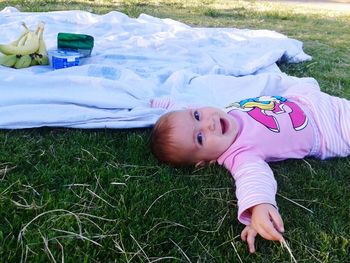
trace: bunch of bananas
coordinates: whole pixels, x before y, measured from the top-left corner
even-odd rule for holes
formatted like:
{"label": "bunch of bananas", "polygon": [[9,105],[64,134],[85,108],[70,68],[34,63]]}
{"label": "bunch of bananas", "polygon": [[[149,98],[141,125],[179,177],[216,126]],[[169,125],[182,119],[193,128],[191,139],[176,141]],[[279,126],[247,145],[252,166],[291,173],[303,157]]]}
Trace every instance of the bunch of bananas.
{"label": "bunch of bananas", "polygon": [[22,24],[23,28],[24,26],[24,30],[18,38],[18,39],[8,44],[0,44],[0,52],[4,54],[0,58],[0,64],[4,66],[17,68],[18,69],[36,65],[48,65],[49,63],[48,55],[45,43],[43,37],[44,26],[45,26],[44,22],[39,23],[35,32],[30,30],[23,21]]}

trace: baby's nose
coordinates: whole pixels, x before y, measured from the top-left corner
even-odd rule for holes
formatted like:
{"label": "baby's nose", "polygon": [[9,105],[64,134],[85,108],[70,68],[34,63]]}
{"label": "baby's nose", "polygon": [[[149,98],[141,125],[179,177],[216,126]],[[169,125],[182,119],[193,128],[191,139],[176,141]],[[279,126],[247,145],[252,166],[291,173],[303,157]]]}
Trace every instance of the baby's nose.
{"label": "baby's nose", "polygon": [[208,119],[206,123],[206,128],[210,131],[214,131],[215,129],[215,123],[213,119]]}

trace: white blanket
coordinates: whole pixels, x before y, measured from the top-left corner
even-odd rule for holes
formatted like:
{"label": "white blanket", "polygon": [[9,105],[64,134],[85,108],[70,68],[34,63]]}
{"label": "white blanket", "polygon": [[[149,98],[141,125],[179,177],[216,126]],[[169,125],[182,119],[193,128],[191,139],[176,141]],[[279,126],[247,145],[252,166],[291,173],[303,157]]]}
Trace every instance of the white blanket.
{"label": "white blanket", "polygon": [[275,62],[279,60],[296,63],[312,59],[302,51],[302,43],[273,31],[261,30],[243,30],[231,28],[195,28],[170,19],[160,19],[143,14],[136,19],[130,18],[123,13],[113,12],[103,15],[98,15],[81,11],[67,11],[35,13],[19,12],[16,8],[8,7],[0,11],[0,43],[7,43],[17,38],[21,31],[20,22],[24,21],[30,28],[35,29],[40,20],[46,23],[44,38],[49,50],[56,48],[57,33],[66,32],[88,34],[94,36],[95,44],[91,58],[82,59],[81,66],[57,70],[52,70],[51,66],[37,66],[19,70],[0,66],[0,129],[10,129],[49,126],[83,128],[131,128],[151,126],[165,110],[149,107],[150,98],[169,96],[185,104],[201,104],[221,107],[233,101],[262,94],[277,93],[297,83],[310,82],[317,86],[313,79],[299,79],[287,76],[280,71]]}

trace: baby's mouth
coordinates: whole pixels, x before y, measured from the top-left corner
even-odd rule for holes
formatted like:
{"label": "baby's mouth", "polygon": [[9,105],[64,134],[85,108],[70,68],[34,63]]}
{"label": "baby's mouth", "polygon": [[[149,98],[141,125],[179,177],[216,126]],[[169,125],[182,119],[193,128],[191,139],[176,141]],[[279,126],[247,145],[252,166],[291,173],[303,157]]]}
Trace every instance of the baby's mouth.
{"label": "baby's mouth", "polygon": [[226,119],[220,118],[220,123],[222,134],[225,134],[227,132],[228,128],[228,124]]}

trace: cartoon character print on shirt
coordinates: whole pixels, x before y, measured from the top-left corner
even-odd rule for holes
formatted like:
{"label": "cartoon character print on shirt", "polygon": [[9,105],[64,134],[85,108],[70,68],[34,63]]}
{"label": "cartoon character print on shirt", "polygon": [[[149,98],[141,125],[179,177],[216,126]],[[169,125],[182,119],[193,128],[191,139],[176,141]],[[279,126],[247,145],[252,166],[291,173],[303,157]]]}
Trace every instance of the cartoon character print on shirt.
{"label": "cartoon character print on shirt", "polygon": [[227,107],[228,110],[233,109],[238,109],[244,111],[255,120],[262,124],[270,130],[274,132],[280,132],[280,127],[277,119],[272,114],[289,114],[289,115],[293,129],[297,131],[301,130],[306,127],[308,121],[307,117],[302,110],[296,103],[289,101],[285,98],[280,96],[262,96],[260,97],[252,98],[243,100],[238,103],[234,103]]}

